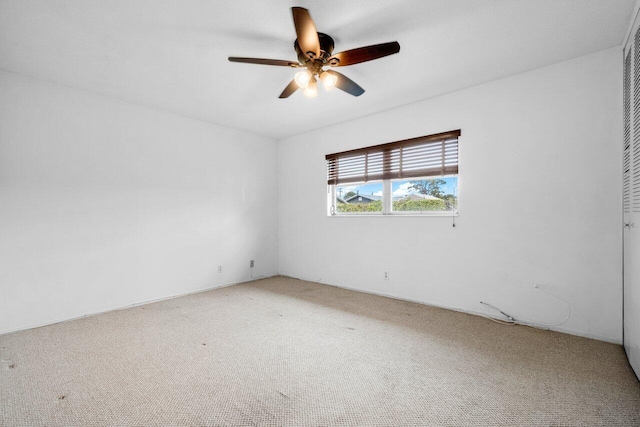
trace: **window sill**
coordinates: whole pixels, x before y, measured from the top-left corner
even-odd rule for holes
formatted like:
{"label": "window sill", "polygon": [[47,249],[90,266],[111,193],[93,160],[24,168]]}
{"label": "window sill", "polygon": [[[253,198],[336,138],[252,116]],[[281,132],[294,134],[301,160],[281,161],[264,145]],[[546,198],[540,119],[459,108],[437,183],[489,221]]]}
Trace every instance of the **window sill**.
{"label": "window sill", "polygon": [[376,212],[372,213],[345,213],[332,215],[330,214],[326,216],[330,217],[374,217],[450,217],[458,217],[460,212],[456,211],[451,212],[447,211],[448,212],[395,212],[387,214],[380,213]]}

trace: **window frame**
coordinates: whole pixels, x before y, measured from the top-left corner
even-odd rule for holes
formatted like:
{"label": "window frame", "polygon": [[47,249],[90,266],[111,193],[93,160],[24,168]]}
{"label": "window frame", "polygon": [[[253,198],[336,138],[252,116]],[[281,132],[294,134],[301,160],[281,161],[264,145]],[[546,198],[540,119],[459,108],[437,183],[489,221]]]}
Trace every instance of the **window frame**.
{"label": "window frame", "polygon": [[[444,217],[455,217],[459,216],[459,212],[458,208],[440,211],[436,210],[426,211],[401,211],[393,210],[393,203],[392,184],[394,180],[388,179],[354,183],[352,184],[378,183],[382,183],[382,207],[381,211],[365,212],[337,212],[334,204],[337,199],[336,185],[329,185],[327,196],[327,216],[338,217],[369,216],[421,216]],[[454,177],[458,178],[458,174],[449,174],[451,175],[420,177],[412,178],[409,180],[424,180]],[[459,200],[460,189],[458,180],[456,187],[456,198]],[[400,179],[406,181],[409,179]]]}

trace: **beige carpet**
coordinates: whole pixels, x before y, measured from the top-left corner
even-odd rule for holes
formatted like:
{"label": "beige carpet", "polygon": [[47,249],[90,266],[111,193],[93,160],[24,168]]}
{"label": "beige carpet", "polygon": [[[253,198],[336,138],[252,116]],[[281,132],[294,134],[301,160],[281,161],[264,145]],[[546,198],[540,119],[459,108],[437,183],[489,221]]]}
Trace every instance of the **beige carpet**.
{"label": "beige carpet", "polygon": [[335,425],[386,426],[412,425],[417,426],[640,426],[640,385],[630,369],[620,346],[521,326],[502,326],[483,318],[287,278],[277,277],[36,329],[0,336],[0,426],[330,426]]}

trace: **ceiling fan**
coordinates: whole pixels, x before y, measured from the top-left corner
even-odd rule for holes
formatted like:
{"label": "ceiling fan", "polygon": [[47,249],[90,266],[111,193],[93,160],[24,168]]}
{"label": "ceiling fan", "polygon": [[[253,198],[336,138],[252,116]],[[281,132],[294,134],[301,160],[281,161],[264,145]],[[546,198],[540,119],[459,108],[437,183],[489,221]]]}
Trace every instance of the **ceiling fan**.
{"label": "ceiling fan", "polygon": [[355,96],[359,96],[365,92],[363,88],[341,73],[325,68],[346,66],[361,63],[394,54],[399,52],[400,46],[397,41],[368,46],[349,50],[333,54],[334,42],[329,35],[318,32],[308,10],[300,7],[292,7],[293,19],[297,37],[294,43],[294,48],[297,54],[298,62],[281,60],[239,57],[229,57],[228,61],[235,62],[280,66],[286,66],[294,68],[305,68],[305,70],[296,73],[295,77],[283,91],[278,98],[287,98],[299,89],[303,89],[306,96],[317,97],[317,83],[319,79],[327,91],[335,87]]}

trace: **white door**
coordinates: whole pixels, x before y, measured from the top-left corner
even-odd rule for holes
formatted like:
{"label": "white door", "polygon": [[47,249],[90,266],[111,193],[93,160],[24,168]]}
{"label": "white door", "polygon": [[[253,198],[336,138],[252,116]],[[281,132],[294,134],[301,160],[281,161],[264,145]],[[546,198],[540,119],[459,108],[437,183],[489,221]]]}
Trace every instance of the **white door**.
{"label": "white door", "polygon": [[624,311],[623,312],[624,346],[631,365],[640,378],[640,197],[640,32],[637,28],[624,51],[623,97],[624,101],[623,166],[623,239],[624,243],[623,278]]}

